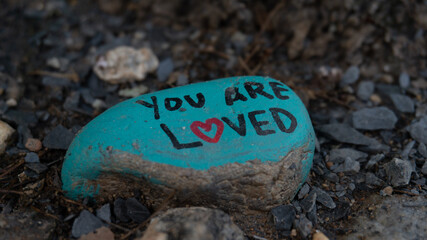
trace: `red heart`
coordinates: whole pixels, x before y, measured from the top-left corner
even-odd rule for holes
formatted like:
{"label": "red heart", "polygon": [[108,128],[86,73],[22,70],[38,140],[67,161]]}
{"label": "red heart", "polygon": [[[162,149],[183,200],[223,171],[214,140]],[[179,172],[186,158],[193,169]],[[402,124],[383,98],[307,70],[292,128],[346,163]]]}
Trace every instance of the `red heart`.
{"label": "red heart", "polygon": [[[190,126],[190,128],[194,134],[203,140],[207,142],[213,143],[217,143],[219,140],[222,134],[224,129],[224,125],[223,122],[216,118],[211,118],[206,120],[206,123],[205,123],[198,121],[194,121]],[[199,127],[200,128],[208,132],[212,130],[212,124],[218,125],[217,126],[217,130],[215,136],[211,138],[200,131]]]}

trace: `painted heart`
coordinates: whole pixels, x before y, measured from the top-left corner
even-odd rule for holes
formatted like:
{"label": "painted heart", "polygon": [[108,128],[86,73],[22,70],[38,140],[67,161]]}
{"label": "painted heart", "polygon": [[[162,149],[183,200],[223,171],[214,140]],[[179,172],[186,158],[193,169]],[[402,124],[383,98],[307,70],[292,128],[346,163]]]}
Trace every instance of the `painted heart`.
{"label": "painted heart", "polygon": [[[190,128],[194,134],[203,140],[210,143],[217,143],[219,140],[222,134],[224,129],[224,125],[223,122],[216,118],[211,118],[206,120],[206,124],[200,121],[194,121],[190,126]],[[211,131],[212,130],[212,126],[214,123],[217,127],[216,135],[212,138],[206,135],[202,132],[201,132],[200,128],[207,132]]]}

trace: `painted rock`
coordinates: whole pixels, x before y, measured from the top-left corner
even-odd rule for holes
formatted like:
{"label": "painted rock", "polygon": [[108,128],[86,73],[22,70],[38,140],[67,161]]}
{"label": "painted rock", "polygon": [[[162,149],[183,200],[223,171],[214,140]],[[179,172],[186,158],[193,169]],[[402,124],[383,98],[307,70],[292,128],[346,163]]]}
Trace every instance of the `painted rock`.
{"label": "painted rock", "polygon": [[68,149],[62,171],[63,188],[67,196],[73,199],[87,197],[104,197],[114,194],[119,194],[131,188],[139,188],[144,192],[149,191],[157,200],[173,191],[176,197],[188,202],[209,202],[225,208],[246,207],[253,209],[268,209],[287,200],[291,199],[305,180],[312,165],[315,135],[308,113],[298,96],[286,85],[276,80],[265,77],[232,77],[170,89],[143,95],[123,102],[109,109],[86,125],[78,134]]}

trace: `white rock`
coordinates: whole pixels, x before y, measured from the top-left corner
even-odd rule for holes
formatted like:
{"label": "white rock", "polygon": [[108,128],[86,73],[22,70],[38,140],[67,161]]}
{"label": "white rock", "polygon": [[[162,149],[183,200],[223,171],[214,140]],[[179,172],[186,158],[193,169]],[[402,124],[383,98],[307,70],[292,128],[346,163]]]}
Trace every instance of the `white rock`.
{"label": "white rock", "polygon": [[10,138],[15,131],[13,128],[6,123],[2,121],[0,121],[0,154],[3,154],[7,146],[7,142],[11,139]]}
{"label": "white rock", "polygon": [[159,63],[158,58],[154,54],[151,49],[147,48],[135,49],[130,47],[122,46],[109,51],[104,55],[98,57],[97,61],[93,69],[99,78],[105,81],[113,84],[126,82],[141,81],[143,80],[148,72],[152,72],[156,70]]}
{"label": "white rock", "polygon": [[132,97],[130,98],[136,97],[148,92],[148,87],[144,85],[138,85],[140,86],[135,86],[137,87],[123,89],[118,92],[119,96],[124,97]]}

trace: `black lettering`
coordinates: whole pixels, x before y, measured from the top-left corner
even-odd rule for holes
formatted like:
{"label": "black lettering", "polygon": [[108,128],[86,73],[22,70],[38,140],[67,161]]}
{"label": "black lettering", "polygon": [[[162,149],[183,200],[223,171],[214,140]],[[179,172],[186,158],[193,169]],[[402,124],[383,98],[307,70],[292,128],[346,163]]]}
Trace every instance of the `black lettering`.
{"label": "black lettering", "polygon": [[238,114],[238,126],[232,122],[226,117],[222,117],[221,119],[227,124],[235,131],[241,136],[245,136],[246,134],[246,126],[244,116],[243,114]]}
{"label": "black lettering", "polygon": [[261,126],[269,124],[269,122],[267,121],[257,121],[256,119],[256,115],[262,114],[266,112],[263,110],[259,110],[257,111],[253,111],[248,113],[248,117],[250,120],[255,130],[258,135],[267,135],[275,133],[275,131],[270,129],[266,130],[262,130]]}
{"label": "black lettering", "polygon": [[[295,117],[289,112],[283,109],[279,108],[271,108],[269,109],[272,114],[274,120],[281,131],[287,133],[292,133],[295,129],[297,126],[297,121]],[[283,114],[291,120],[291,123],[289,128],[286,128],[278,113],[282,113]]]}
{"label": "black lettering", "polygon": [[[262,83],[254,82],[245,82],[244,85],[245,88],[251,98],[255,99],[257,96],[257,94],[264,96],[269,99],[273,99],[274,97],[274,96],[264,91],[264,86]],[[254,90],[253,86],[257,86],[256,87]]]}
{"label": "black lettering", "polygon": [[189,95],[185,95],[184,98],[192,107],[196,108],[200,108],[204,106],[205,102],[205,98],[203,94],[201,93],[197,93],[196,95],[198,100],[197,104]]}
{"label": "black lettering", "polygon": [[284,88],[282,83],[276,82],[269,82],[269,84],[271,87],[273,91],[275,96],[280,99],[282,100],[286,100],[289,99],[289,96],[283,95],[282,96],[281,92],[285,92],[289,90],[285,88]]}
{"label": "black lettering", "polygon": [[154,117],[155,119],[159,119],[160,118],[159,113],[159,108],[157,102],[157,98],[154,96],[151,97],[151,98],[153,102],[152,104],[147,102],[143,100],[139,100],[135,102],[139,104],[140,104],[149,108],[154,108]]}
{"label": "black lettering", "polygon": [[[165,101],[165,108],[170,111],[174,111],[179,109],[182,105],[182,100],[179,98],[166,98]],[[171,104],[172,101],[176,102],[175,103],[175,104],[173,107]]]}
{"label": "black lettering", "polygon": [[226,105],[230,106],[234,103],[233,102],[240,100],[243,101],[247,101],[247,99],[243,94],[239,93],[238,88],[236,87],[228,87],[225,91],[225,97]]}
{"label": "black lettering", "polygon": [[162,123],[160,125],[163,131],[164,131],[171,141],[174,147],[179,150],[180,149],[188,148],[192,148],[199,147],[203,145],[202,142],[198,141],[194,142],[181,144],[175,136],[167,126],[167,125]]}

